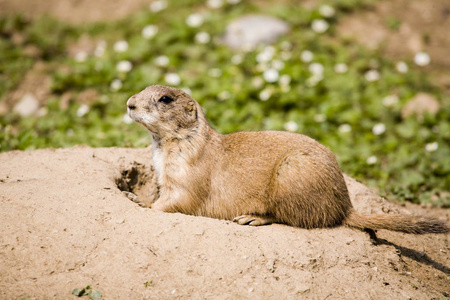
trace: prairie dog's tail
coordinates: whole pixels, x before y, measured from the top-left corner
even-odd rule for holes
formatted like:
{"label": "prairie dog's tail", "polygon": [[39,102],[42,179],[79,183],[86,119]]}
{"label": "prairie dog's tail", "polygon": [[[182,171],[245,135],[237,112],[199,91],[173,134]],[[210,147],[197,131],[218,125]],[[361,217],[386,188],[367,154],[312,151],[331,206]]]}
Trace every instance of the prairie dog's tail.
{"label": "prairie dog's tail", "polygon": [[432,218],[420,216],[414,216],[383,214],[366,215],[357,213],[356,211],[352,210],[351,212],[343,222],[342,224],[361,229],[366,229],[366,228],[375,230],[382,229],[404,232],[405,233],[419,234],[434,233],[446,233],[450,231],[450,229],[445,222]]}

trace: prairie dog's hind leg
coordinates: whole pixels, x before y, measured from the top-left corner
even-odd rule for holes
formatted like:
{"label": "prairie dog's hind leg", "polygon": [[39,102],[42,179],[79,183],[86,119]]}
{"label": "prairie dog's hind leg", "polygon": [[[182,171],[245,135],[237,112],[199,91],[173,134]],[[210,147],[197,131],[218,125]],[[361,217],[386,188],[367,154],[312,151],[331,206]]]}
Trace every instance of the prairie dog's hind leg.
{"label": "prairie dog's hind leg", "polygon": [[304,228],[330,227],[340,225],[352,206],[350,200],[343,176],[333,154],[325,149],[311,149],[307,148],[289,152],[281,159],[274,171],[271,184],[272,213],[278,222]]}
{"label": "prairie dog's hind leg", "polygon": [[240,225],[245,225],[256,226],[269,225],[276,222],[276,219],[272,217],[268,216],[248,215],[243,215],[234,218],[233,221],[234,222],[238,223]]}

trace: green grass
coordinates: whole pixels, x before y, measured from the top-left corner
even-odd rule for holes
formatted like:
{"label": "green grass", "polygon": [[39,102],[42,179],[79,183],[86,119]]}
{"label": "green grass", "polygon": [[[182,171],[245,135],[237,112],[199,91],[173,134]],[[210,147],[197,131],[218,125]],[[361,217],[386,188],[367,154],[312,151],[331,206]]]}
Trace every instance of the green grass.
{"label": "green grass", "polygon": [[[432,84],[425,72],[411,61],[407,61],[410,70],[406,73],[399,73],[395,66],[397,62],[338,37],[335,32],[338,21],[351,11],[370,5],[371,1],[342,0],[333,2],[335,15],[327,18],[321,17],[319,11],[288,4],[258,7],[243,2],[235,5],[227,4],[218,9],[208,8],[203,1],[191,0],[170,4],[170,8],[157,13],[144,10],[122,21],[73,26],[47,18],[31,22],[19,17],[10,17],[0,20],[0,98],[15,89],[36,60],[43,60],[52,79],[51,94],[45,116],[22,118],[12,113],[0,115],[0,151],[52,147],[68,147],[78,144],[86,144],[96,147],[142,147],[151,143],[148,133],[137,125],[124,122],[126,99],[151,84],[168,84],[164,77],[169,73],[177,73],[181,80],[177,87],[190,89],[194,98],[203,106],[212,125],[221,133],[247,130],[284,130],[288,128],[315,138],[333,150],[345,172],[378,189],[380,194],[392,199],[413,201],[449,207],[450,165],[450,107],[444,105],[436,115],[426,115],[419,121],[414,117],[403,119],[400,112],[405,103],[419,92],[431,93],[442,103],[448,103],[448,97],[439,87]],[[236,54],[220,43],[220,39],[228,22],[234,18],[247,13],[267,13],[289,21],[292,31],[271,47],[263,47],[246,53]],[[99,40],[107,42],[103,55],[88,54],[85,60],[80,61],[68,56],[66,51],[82,35],[87,35],[96,45]],[[204,15],[204,23],[198,28],[189,27],[184,20],[195,11]],[[330,26],[325,33],[319,34],[311,30],[311,21],[319,18],[326,19]],[[95,89],[99,96],[83,105],[75,99],[86,89]],[[142,29],[148,25],[157,25],[158,31],[152,39],[142,37]],[[320,63],[323,68],[323,75],[314,77],[310,69],[311,63]],[[129,72],[118,72],[117,65],[122,61],[129,61],[133,66]],[[128,43],[128,50],[121,52],[114,51],[114,43],[122,40]],[[207,32],[211,40],[204,44],[196,42],[198,32]],[[27,56],[23,51],[28,45],[39,49],[39,56]],[[302,62],[301,53],[307,49],[314,55],[311,62]],[[273,83],[263,79],[266,69],[278,69],[274,72]],[[11,37],[19,33],[24,39],[19,48],[14,44]],[[156,58],[165,55],[169,60],[168,65],[157,65]],[[342,73],[335,72],[336,64],[345,64],[348,70]],[[69,91],[71,100],[67,107],[60,104]],[[365,78],[371,74],[380,76],[378,80],[369,81]],[[112,88],[112,82],[121,83],[121,88]],[[386,106],[384,98],[396,99]]]}

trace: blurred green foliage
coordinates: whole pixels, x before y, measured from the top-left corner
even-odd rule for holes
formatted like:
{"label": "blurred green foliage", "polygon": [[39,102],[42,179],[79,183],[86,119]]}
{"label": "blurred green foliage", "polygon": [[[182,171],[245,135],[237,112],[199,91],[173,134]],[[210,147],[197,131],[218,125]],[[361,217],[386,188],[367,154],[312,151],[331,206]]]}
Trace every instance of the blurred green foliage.
{"label": "blurred green foliage", "polygon": [[[399,72],[395,62],[335,35],[335,28],[340,19],[351,11],[370,5],[374,1],[342,0],[332,2],[333,14],[326,16],[318,9],[310,9],[284,2],[280,4],[257,6],[244,2],[234,4],[224,1],[222,7],[213,9],[206,6],[203,0],[169,2],[169,7],[158,12],[146,10],[120,21],[73,26],[48,18],[30,21],[19,16],[0,19],[0,98],[15,89],[23,77],[36,61],[45,61],[52,80],[51,96],[41,117],[22,117],[11,112],[0,116],[0,151],[49,147],[67,147],[77,144],[86,144],[96,147],[143,147],[151,142],[146,131],[126,118],[126,99],[151,84],[167,84],[190,90],[192,95],[204,108],[212,126],[222,133],[247,130],[291,130],[311,136],[333,150],[345,172],[378,189],[381,195],[394,199],[450,206],[450,108],[444,105],[436,115],[426,115],[419,120],[413,116],[403,119],[400,111],[407,101],[420,92],[430,93],[443,102],[448,101],[440,88],[429,82],[426,74],[410,61],[408,72]],[[247,13],[270,14],[286,20],[292,27],[291,32],[274,45],[240,53],[233,52],[223,45],[221,38],[229,21]],[[82,35],[89,37],[97,50],[72,56],[66,55]],[[85,104],[75,100],[85,89],[95,89],[98,95]],[[316,33],[310,24],[317,19],[325,20],[329,27],[324,33]],[[198,27],[189,26],[186,20],[197,12],[203,21]],[[31,46],[38,49],[37,54],[29,56],[23,50]],[[173,82],[167,77],[169,73],[177,74],[181,82]],[[20,48],[14,43],[13,36],[19,34],[22,39]],[[69,91],[71,100],[65,105],[63,100]]]}

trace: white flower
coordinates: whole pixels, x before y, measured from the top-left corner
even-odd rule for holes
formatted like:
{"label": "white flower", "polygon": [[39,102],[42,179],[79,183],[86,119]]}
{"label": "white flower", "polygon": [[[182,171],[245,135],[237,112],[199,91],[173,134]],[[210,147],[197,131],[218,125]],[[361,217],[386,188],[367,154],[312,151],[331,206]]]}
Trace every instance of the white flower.
{"label": "white flower", "polygon": [[89,106],[85,105],[87,104],[83,104],[78,108],[76,113],[78,117],[82,117],[86,115],[89,111],[90,110]]}
{"label": "white flower", "polygon": [[[21,96],[19,103],[16,104],[13,108],[13,110],[17,113],[21,115],[19,116],[26,117],[31,115],[35,115],[39,108],[39,103],[35,96],[34,95],[30,93],[26,93],[22,98]],[[4,130],[1,127],[0,128],[0,130]]]}
{"label": "white flower", "polygon": [[313,75],[307,79],[306,84],[311,87],[314,86],[323,79],[323,74],[324,68],[322,64],[317,62],[315,63],[311,63],[308,68],[308,69]]}
{"label": "white flower", "polygon": [[192,93],[191,89],[187,87],[185,87],[181,88],[182,91],[189,95],[193,94]]}
{"label": "white flower", "polygon": [[315,75],[314,73],[314,75],[310,77],[306,80],[306,84],[311,87],[314,86],[316,86],[323,78],[323,76],[321,75]]}
{"label": "white flower", "polygon": [[370,165],[376,164],[377,160],[377,157],[375,156],[371,156],[367,158],[366,163]]}
{"label": "white flower", "polygon": [[242,63],[243,59],[242,55],[240,54],[236,54],[232,56],[231,61],[234,65],[238,65],[238,64]]}
{"label": "white flower", "polygon": [[156,34],[158,31],[158,27],[155,25],[148,25],[143,28],[141,33],[142,35],[145,39],[149,39],[156,35]]}
{"label": "white flower", "polygon": [[168,84],[173,85],[179,85],[181,81],[181,79],[179,75],[175,73],[167,73],[165,76],[165,80]]}
{"label": "white flower", "polygon": [[316,63],[311,63],[308,68],[309,71],[314,75],[319,76],[319,77],[323,75],[324,69],[323,65],[320,63],[314,62]]}
{"label": "white flower", "polygon": [[122,73],[126,73],[132,70],[132,63],[130,61],[124,60],[118,63],[116,67],[117,71]]}
{"label": "white flower", "polygon": [[408,66],[405,62],[401,61],[396,64],[396,70],[401,73],[407,73],[408,71]]}
{"label": "white flower", "polygon": [[254,77],[252,80],[252,85],[256,88],[261,88],[263,86],[264,82],[262,78],[260,77]]}
{"label": "white flower", "polygon": [[152,12],[159,12],[167,8],[168,4],[167,1],[163,0],[158,0],[160,1],[154,1],[151,3],[150,3],[149,7]]}
{"label": "white flower", "polygon": [[289,85],[281,85],[280,88],[281,86],[281,91],[285,93],[289,92],[291,90],[291,86]]}
{"label": "white flower", "polygon": [[267,46],[256,56],[256,59],[258,63],[264,63],[268,62],[272,59],[275,52],[275,48],[272,46]]}
{"label": "white flower", "polygon": [[102,57],[104,54],[106,50],[106,41],[102,40],[100,41],[99,41],[95,50],[94,51],[94,55],[97,57]]}
{"label": "white flower", "polygon": [[300,57],[301,59],[304,63],[308,63],[312,61],[314,57],[314,55],[311,51],[307,50],[305,50],[303,51],[302,52]]}
{"label": "white flower", "polygon": [[133,121],[133,120],[127,113],[123,115],[123,122],[127,124],[131,124]]}
{"label": "white flower", "polygon": [[273,54],[271,55],[275,54],[275,50],[276,50],[274,46],[270,45],[269,45],[265,47],[263,51],[266,52]]}
{"label": "white flower", "polygon": [[168,57],[164,55],[162,55],[155,58],[155,64],[158,66],[163,67],[168,66],[170,61]]}
{"label": "white flower", "polygon": [[241,0],[227,0],[228,3],[232,5],[235,5],[241,2]]}
{"label": "white flower", "polygon": [[315,115],[314,116],[314,121],[318,123],[321,123],[325,121],[326,119],[326,115],[324,114],[317,114]]}
{"label": "white flower", "polygon": [[292,56],[292,53],[286,50],[286,51],[281,52],[280,55],[281,59],[287,61],[285,60],[289,60]]}
{"label": "white flower", "polygon": [[344,63],[339,63],[334,66],[334,70],[335,72],[340,74],[345,73],[348,71],[348,66]]}
{"label": "white flower", "polygon": [[417,52],[414,58],[414,62],[419,66],[425,66],[429,64],[431,60],[429,55],[425,52]]}
{"label": "white flower", "polygon": [[434,143],[427,143],[425,147],[426,151],[431,152],[433,152],[437,150],[439,145],[438,144],[437,142],[432,142]]}
{"label": "white flower", "polygon": [[117,91],[121,89],[123,85],[121,80],[119,79],[115,79],[111,82],[110,87],[112,91]]}
{"label": "white flower", "polygon": [[319,8],[319,13],[324,17],[331,17],[335,15],[335,10],[332,6],[328,5],[324,4],[326,5],[321,5]]}
{"label": "white flower", "polygon": [[129,46],[128,47],[128,42],[124,40],[121,40],[116,42],[113,47],[114,51],[119,53],[127,51]]}
{"label": "white flower", "polygon": [[272,59],[273,55],[272,53],[265,51],[263,51],[259,53],[258,54],[256,57],[256,61],[259,63],[263,63],[268,62]]}
{"label": "white flower", "polygon": [[263,74],[263,77],[266,82],[272,83],[278,81],[279,77],[279,74],[277,70],[272,68],[268,68],[270,69],[265,70]]}
{"label": "white flower", "polygon": [[389,95],[383,98],[382,102],[384,106],[389,107],[390,107],[398,103],[399,99],[397,95],[393,94],[395,95]]}
{"label": "white flower", "polygon": [[269,67],[268,63],[260,63],[256,65],[256,71],[261,72],[262,72],[266,71]]}
{"label": "white flower", "polygon": [[48,113],[48,108],[46,107],[42,107],[38,109],[37,114],[38,117],[43,117],[47,115]]}
{"label": "white flower", "polygon": [[195,35],[195,41],[200,44],[205,44],[209,43],[210,39],[211,39],[209,33],[205,32],[200,32]]}
{"label": "white flower", "polygon": [[283,41],[281,44],[281,48],[286,51],[290,50],[292,47],[292,46],[291,42],[287,41]]}
{"label": "white flower", "polygon": [[382,123],[379,123],[375,125],[372,129],[373,134],[378,135],[379,135],[383,134],[386,130],[386,126]]}
{"label": "white flower", "polygon": [[229,99],[231,97],[231,93],[229,91],[225,90],[218,94],[218,98],[223,101]]}
{"label": "white flower", "polygon": [[75,59],[78,62],[82,62],[86,61],[87,57],[88,57],[88,53],[85,51],[81,51],[77,53],[76,52]]}
{"label": "white flower", "polygon": [[378,71],[376,70],[368,70],[364,75],[366,80],[370,82],[378,81],[380,79],[380,75]]}
{"label": "white flower", "polygon": [[312,21],[311,26],[312,30],[317,33],[323,33],[327,31],[329,27],[329,25],[327,21],[323,19],[316,19]]}
{"label": "white flower", "polygon": [[344,133],[346,133],[351,132],[352,128],[351,129],[351,125],[347,124],[343,124],[338,127],[339,132]]}
{"label": "white flower", "polygon": [[218,68],[212,68],[208,70],[208,71],[209,76],[216,78],[220,77],[222,74],[222,70]]}
{"label": "white flower", "polygon": [[289,85],[291,81],[291,77],[289,75],[285,74],[283,75],[281,75],[279,81],[280,86],[289,86]]}
{"label": "white flower", "polygon": [[277,60],[273,60],[271,64],[272,68],[277,69],[275,70],[279,70],[283,69],[285,65],[283,61],[276,59]]}
{"label": "white flower", "polygon": [[292,132],[294,132],[298,130],[298,125],[297,123],[293,121],[290,121],[284,124],[285,131],[286,130]]}
{"label": "white flower", "polygon": [[192,13],[194,14],[189,15],[186,20],[186,24],[190,27],[195,28],[199,27],[203,24],[204,20],[204,18],[201,14],[197,13]]}
{"label": "white flower", "polygon": [[263,90],[259,93],[259,97],[261,101],[267,101],[272,95],[272,90],[267,88]]}
{"label": "white flower", "polygon": [[223,5],[223,1],[221,0],[208,0],[207,2],[207,6],[213,9],[217,9],[222,7]]}

